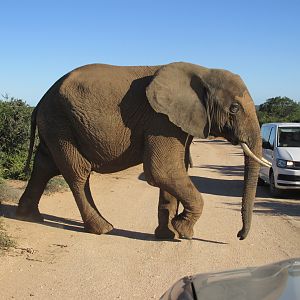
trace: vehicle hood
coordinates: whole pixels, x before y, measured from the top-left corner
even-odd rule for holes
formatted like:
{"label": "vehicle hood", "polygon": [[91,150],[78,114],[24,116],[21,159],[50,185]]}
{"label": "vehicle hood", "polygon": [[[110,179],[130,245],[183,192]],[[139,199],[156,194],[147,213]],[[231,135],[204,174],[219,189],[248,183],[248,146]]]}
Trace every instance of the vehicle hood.
{"label": "vehicle hood", "polygon": [[287,160],[296,161],[300,161],[300,147],[278,147],[277,150],[277,158]]}
{"label": "vehicle hood", "polygon": [[217,273],[208,273],[185,277],[175,283],[159,300],[177,300],[186,299],[190,300],[213,299],[221,299],[225,300],[240,299],[248,300],[257,299],[284,300],[299,299],[300,295],[300,259],[296,258],[265,266],[248,268]]}

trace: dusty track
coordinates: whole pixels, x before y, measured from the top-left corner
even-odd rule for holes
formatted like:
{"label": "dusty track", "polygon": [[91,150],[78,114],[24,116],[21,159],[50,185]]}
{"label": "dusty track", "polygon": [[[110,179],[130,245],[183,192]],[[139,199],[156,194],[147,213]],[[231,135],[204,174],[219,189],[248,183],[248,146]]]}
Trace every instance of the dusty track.
{"label": "dusty track", "polygon": [[149,186],[143,180],[142,165],[119,173],[103,176],[94,174],[91,184],[93,195],[98,207],[103,214],[116,228],[112,234],[99,236],[83,233],[80,216],[70,192],[42,197],[40,208],[46,219],[44,224],[29,223],[15,220],[14,215],[15,207],[10,204],[3,204],[2,209],[9,232],[17,238],[19,248],[11,251],[5,256],[0,257],[0,299],[137,299],[157,299],[174,281],[186,275],[265,264],[279,260],[300,256],[300,196],[291,194],[283,199],[273,199],[269,197],[266,187],[260,187],[257,192],[258,196],[254,211],[253,222],[250,234],[246,240],[240,242],[235,236],[241,227],[240,204],[243,175],[243,157],[240,148],[218,141],[199,141],[192,145],[192,151],[195,168],[189,171],[194,183],[203,194],[205,201],[204,212],[195,227],[195,238],[191,241],[184,240],[179,242],[155,241],[153,234],[157,221],[158,189]]}

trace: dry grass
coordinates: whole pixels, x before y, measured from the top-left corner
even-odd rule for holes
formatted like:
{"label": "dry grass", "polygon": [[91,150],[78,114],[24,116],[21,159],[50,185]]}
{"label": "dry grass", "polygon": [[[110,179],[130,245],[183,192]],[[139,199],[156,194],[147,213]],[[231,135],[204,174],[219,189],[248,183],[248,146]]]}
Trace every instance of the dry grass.
{"label": "dry grass", "polygon": [[54,193],[67,191],[69,189],[68,185],[62,176],[57,176],[53,178],[48,182],[48,183],[44,192],[47,195]]}
{"label": "dry grass", "polygon": [[19,186],[13,183],[9,183],[9,181],[5,181],[4,180],[0,181],[0,203],[5,201],[6,202],[10,202],[17,203],[24,189],[24,184],[22,184],[22,187]]}
{"label": "dry grass", "polygon": [[16,246],[16,242],[7,234],[4,228],[3,223],[0,217],[0,254],[4,251],[10,249],[8,248],[14,247]]}
{"label": "dry grass", "polygon": [[[0,203],[3,202],[18,203],[19,200],[26,186],[26,182],[17,180],[1,180],[0,183]],[[44,194],[49,195],[53,193],[68,191],[68,186],[62,176],[58,176],[53,178],[52,178],[47,185]]]}

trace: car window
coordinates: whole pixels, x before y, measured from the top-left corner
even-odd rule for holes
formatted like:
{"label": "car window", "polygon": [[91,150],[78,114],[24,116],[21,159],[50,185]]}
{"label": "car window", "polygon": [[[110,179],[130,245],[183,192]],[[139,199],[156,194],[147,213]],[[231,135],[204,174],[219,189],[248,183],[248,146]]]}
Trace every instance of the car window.
{"label": "car window", "polygon": [[268,142],[270,134],[271,127],[268,127],[266,126],[262,128],[262,132],[261,133],[262,137],[262,141],[264,142]]}
{"label": "car window", "polygon": [[279,139],[279,147],[300,147],[300,127],[280,127],[278,131]]}

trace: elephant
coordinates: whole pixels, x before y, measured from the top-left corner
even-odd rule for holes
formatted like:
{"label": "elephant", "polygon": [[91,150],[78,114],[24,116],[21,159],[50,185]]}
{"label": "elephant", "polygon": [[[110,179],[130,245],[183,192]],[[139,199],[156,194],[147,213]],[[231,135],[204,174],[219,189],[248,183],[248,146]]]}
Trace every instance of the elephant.
{"label": "elephant", "polygon": [[[33,152],[36,128],[38,128],[39,142],[35,155],[31,175],[26,188],[19,201],[16,214],[19,219],[42,222],[43,218],[38,207],[41,196],[47,183],[52,177],[61,174],[69,185],[83,220],[85,231],[96,234],[103,234],[112,230],[114,226],[104,218],[96,207],[90,190],[89,179],[92,171],[103,174],[120,171],[142,163],[146,182],[160,189],[158,203],[158,225],[155,231],[155,237],[159,239],[192,238],[194,233],[193,227],[203,211],[203,197],[188,176],[189,154],[190,145],[194,137],[206,139],[209,135],[223,137],[234,145],[240,144],[244,150],[244,182],[241,213],[243,226],[237,235],[241,240],[245,239],[250,229],[258,176],[260,164],[269,165],[262,157],[260,131],[254,103],[242,79],[229,71],[220,69],[212,69],[185,62],[175,62],[164,65],[152,66],[115,66],[104,64],[91,64],[80,67],[63,76],[47,91],[33,111],[31,121],[31,133],[27,167],[30,163]],[[179,202],[183,207],[183,211],[178,213]]]}

